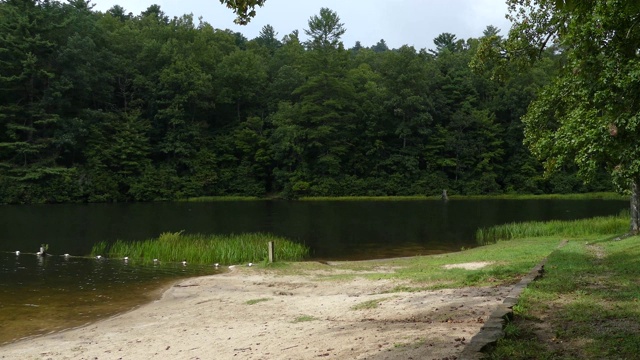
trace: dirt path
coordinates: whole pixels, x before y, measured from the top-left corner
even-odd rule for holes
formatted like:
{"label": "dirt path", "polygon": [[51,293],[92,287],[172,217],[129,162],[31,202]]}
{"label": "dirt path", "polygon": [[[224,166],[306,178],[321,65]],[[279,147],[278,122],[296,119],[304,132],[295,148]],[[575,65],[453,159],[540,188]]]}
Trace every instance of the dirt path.
{"label": "dirt path", "polygon": [[0,348],[0,359],[297,359],[455,359],[465,345],[479,330],[493,310],[509,292],[510,287],[475,288],[399,293],[383,293],[398,284],[387,281],[373,281],[360,278],[342,281],[320,281],[315,275],[295,276],[276,276],[257,270],[243,268],[226,274],[190,279],[170,288],[161,299],[132,311],[85,327],[23,341]]}

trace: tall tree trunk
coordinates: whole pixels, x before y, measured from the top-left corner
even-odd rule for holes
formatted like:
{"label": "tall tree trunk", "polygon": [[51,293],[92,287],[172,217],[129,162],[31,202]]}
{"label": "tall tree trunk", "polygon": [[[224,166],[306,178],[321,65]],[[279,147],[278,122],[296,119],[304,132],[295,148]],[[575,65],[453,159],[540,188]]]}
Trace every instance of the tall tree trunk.
{"label": "tall tree trunk", "polygon": [[630,202],[630,212],[631,218],[630,229],[630,233],[634,235],[638,234],[640,231],[640,177],[635,177],[632,183],[632,190]]}

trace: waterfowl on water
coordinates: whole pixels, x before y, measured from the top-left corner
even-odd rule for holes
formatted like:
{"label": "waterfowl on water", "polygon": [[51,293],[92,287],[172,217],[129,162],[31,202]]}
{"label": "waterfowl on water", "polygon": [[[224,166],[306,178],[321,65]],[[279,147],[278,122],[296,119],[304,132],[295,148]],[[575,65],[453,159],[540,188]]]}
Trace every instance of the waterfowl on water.
{"label": "waterfowl on water", "polygon": [[153,260],[154,263],[157,263],[158,261],[157,257],[156,259],[155,257]]}
{"label": "waterfowl on water", "polygon": [[71,254],[65,253],[64,256],[66,258],[68,258],[70,255]]}
{"label": "waterfowl on water", "polygon": [[20,251],[15,251],[15,255],[20,255]]}
{"label": "waterfowl on water", "polygon": [[123,259],[125,262],[129,260],[129,258],[128,257],[124,257]]}
{"label": "waterfowl on water", "polygon": [[183,266],[186,266],[187,265],[187,261],[185,260],[183,260],[182,263]]}
{"label": "waterfowl on water", "polygon": [[214,267],[218,268],[216,267],[219,267],[219,263],[216,263],[215,262]]}
{"label": "waterfowl on water", "polygon": [[96,259],[100,259],[103,257],[101,255],[97,255],[96,258]]}
{"label": "waterfowl on water", "polygon": [[253,266],[253,263],[251,262],[249,263],[248,264],[249,267]]}

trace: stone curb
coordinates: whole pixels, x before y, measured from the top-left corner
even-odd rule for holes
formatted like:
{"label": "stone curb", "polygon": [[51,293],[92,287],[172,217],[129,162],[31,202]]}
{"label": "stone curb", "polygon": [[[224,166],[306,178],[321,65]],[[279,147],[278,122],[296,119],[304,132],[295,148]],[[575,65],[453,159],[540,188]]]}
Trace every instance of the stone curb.
{"label": "stone curb", "polygon": [[507,320],[512,318],[513,314],[512,308],[517,302],[522,292],[529,284],[542,276],[547,259],[545,258],[514,286],[508,295],[498,307],[494,310],[478,333],[473,337],[458,358],[460,360],[476,360],[481,359],[486,355],[482,351],[489,345],[495,344],[498,340],[504,336],[504,328]]}

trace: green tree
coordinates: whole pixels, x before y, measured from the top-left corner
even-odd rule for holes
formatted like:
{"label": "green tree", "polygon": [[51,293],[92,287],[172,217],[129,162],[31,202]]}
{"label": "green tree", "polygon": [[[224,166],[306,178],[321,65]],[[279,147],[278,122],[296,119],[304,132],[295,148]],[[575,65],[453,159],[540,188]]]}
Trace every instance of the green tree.
{"label": "green tree", "polygon": [[266,0],[220,0],[220,3],[225,5],[229,8],[233,10],[237,17],[234,22],[241,25],[246,25],[256,14],[255,9],[256,5],[262,7]]}
{"label": "green tree", "polygon": [[56,66],[57,49],[64,37],[65,22],[64,15],[65,11],[74,12],[75,7],[54,2],[27,0],[13,0],[0,3],[0,179],[11,194],[4,194],[15,202],[49,201],[48,195],[38,195],[38,188],[47,187],[59,181],[65,182],[72,170],[59,165],[60,146],[56,141],[55,135],[61,124],[61,117],[55,110],[55,100],[58,94],[51,86],[58,70]]}
{"label": "green tree", "polygon": [[337,13],[327,8],[322,7],[320,10],[319,15],[315,15],[310,18],[308,22],[308,29],[305,29],[305,34],[311,38],[307,43],[307,47],[310,49],[320,49],[337,48],[341,43],[340,39],[346,30]]}
{"label": "green tree", "polygon": [[551,84],[547,85],[532,104],[523,119],[525,126],[525,140],[533,153],[544,162],[547,171],[559,170],[568,164],[575,164],[584,179],[593,178],[602,167],[606,168],[620,188],[631,187],[631,233],[640,232],[639,194],[640,190],[640,148],[637,143],[640,132],[640,63],[637,56],[640,45],[640,27],[636,26],[640,7],[637,2],[615,1],[553,1],[549,0],[527,1],[511,0],[509,4],[513,25],[506,48],[512,58],[527,64],[539,58],[546,46],[554,42],[567,58],[559,75]]}
{"label": "green tree", "polygon": [[257,101],[264,91],[266,85],[267,75],[265,63],[264,59],[258,55],[250,51],[242,50],[238,50],[223,58],[217,69],[217,83],[220,87],[218,98],[218,103],[229,103],[235,106],[238,123],[242,120],[241,112],[243,104]]}

